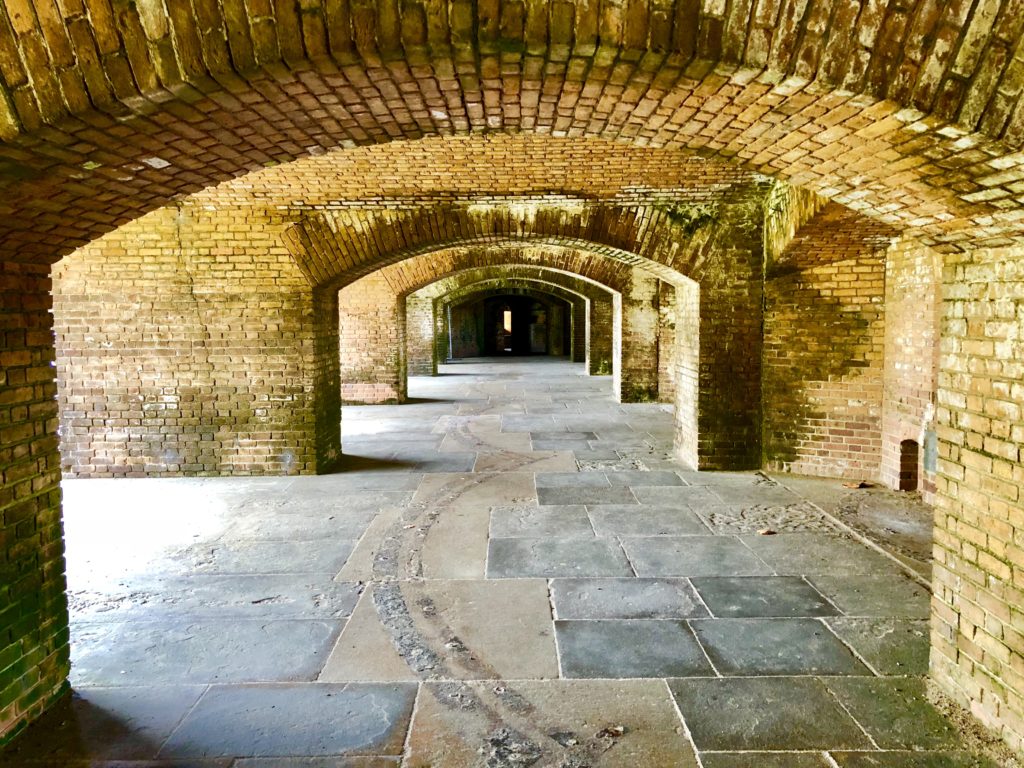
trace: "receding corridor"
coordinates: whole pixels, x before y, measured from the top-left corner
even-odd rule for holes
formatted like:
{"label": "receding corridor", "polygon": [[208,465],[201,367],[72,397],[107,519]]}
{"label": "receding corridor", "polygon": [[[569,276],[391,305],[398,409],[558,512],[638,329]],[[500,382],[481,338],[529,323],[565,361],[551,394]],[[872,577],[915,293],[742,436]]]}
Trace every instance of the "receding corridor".
{"label": "receding corridor", "polygon": [[894,766],[902,768],[995,766],[966,750],[960,735],[927,701],[929,565],[902,553],[907,568],[839,528],[822,498],[860,493],[838,481],[690,471],[673,462],[671,405],[616,403],[609,377],[587,377],[582,364],[539,358],[442,365],[440,377],[411,377],[408,405],[345,407],[343,414],[344,469],[329,476],[65,481],[64,486],[74,698],[43,716],[0,754],[1,765],[133,765],[276,767],[491,766],[772,768]]}

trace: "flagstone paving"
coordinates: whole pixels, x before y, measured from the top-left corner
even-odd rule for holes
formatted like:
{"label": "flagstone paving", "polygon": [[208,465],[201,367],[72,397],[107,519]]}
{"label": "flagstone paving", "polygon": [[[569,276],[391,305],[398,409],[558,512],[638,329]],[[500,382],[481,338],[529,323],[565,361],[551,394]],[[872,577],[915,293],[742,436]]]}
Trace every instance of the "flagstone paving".
{"label": "flagstone paving", "polygon": [[[701,474],[672,461],[672,408],[658,404],[618,405],[611,396],[611,378],[585,376],[581,365],[539,358],[444,365],[439,377],[411,379],[409,405],[344,408],[344,466],[339,473],[316,477],[87,481],[64,483],[74,692],[0,753],[2,766],[80,765],[382,768],[386,766],[610,766],[963,768],[994,765],[972,754],[926,697],[929,595],[919,558],[906,567],[838,527],[820,499],[836,497],[837,481],[738,472]],[[847,506],[867,521],[874,492]]]}

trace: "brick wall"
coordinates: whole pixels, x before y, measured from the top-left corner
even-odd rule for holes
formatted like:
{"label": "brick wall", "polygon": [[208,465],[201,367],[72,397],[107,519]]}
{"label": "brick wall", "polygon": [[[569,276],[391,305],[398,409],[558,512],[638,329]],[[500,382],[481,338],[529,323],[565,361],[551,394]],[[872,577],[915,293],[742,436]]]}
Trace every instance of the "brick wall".
{"label": "brick wall", "polygon": [[674,412],[674,442],[676,455],[687,467],[696,468],[699,462],[699,417],[698,406],[700,395],[700,288],[694,281],[683,281],[675,288],[675,357],[676,371],[675,378],[676,400]]}
{"label": "brick wall", "polygon": [[866,223],[847,209],[830,203],[818,210],[767,268],[765,287],[764,370],[764,450],[766,466],[787,472],[874,480],[879,475],[881,459],[885,323],[885,253],[891,234],[882,226]]}
{"label": "brick wall", "polygon": [[[586,366],[590,375],[613,375],[615,365],[613,345],[618,331],[614,323],[615,309],[612,297],[590,299],[586,321]],[[607,329],[607,333],[601,333],[601,329]]]}
{"label": "brick wall", "polygon": [[941,279],[942,257],[935,251],[908,240],[901,240],[887,252],[886,272],[884,378],[881,469],[881,480],[891,488],[901,489],[901,469],[906,470],[901,448],[907,440],[917,446],[913,471],[917,483],[903,481],[905,490],[911,485],[922,492],[925,501],[934,502],[935,480],[935,397],[938,361],[941,308]]}
{"label": "brick wall", "polygon": [[659,361],[659,312],[658,308],[659,280],[636,269],[616,302],[617,332],[614,341],[614,388],[621,402],[649,402],[658,400]]}
{"label": "brick wall", "polygon": [[945,254],[942,284],[943,299],[936,427],[939,439],[933,586],[931,673],[935,680],[1016,749],[1024,749],[1024,490],[1024,248]]}
{"label": "brick wall", "polygon": [[68,476],[84,477],[177,474],[247,474],[313,471],[316,463],[312,434],[313,423],[311,290],[280,241],[280,225],[253,218],[247,211],[228,209],[214,211],[188,206],[157,211],[104,237],[61,261],[54,269],[53,284],[63,467]]}
{"label": "brick wall", "polygon": [[434,333],[435,326],[434,311],[435,300],[431,297],[413,294],[406,298],[406,358],[407,372],[409,376],[432,376],[437,374],[437,360]]}
{"label": "brick wall", "polygon": [[401,403],[407,399],[406,351],[406,316],[403,305],[384,271],[366,276],[351,283],[340,290],[338,296],[341,393],[343,403],[359,404]]}
{"label": "brick wall", "polygon": [[675,286],[664,281],[659,281],[658,310],[658,398],[660,402],[674,403],[676,398],[675,381],[679,366],[677,345],[675,336],[678,311],[676,304],[676,291]]}
{"label": "brick wall", "polygon": [[0,259],[0,741],[37,715],[65,688],[69,665],[59,481],[60,473],[52,325],[49,269],[46,265],[21,263]]}

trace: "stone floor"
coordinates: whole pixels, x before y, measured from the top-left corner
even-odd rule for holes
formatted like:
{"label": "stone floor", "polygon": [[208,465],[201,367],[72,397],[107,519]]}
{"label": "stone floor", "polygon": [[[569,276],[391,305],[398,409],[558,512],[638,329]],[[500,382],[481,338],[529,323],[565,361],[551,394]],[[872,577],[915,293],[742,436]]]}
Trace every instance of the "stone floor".
{"label": "stone floor", "polygon": [[295,768],[413,766],[633,766],[915,768],[993,765],[962,750],[958,735],[926,701],[928,592],[908,569],[843,532],[820,508],[836,497],[837,481],[771,479],[760,473],[695,473],[672,463],[672,416],[666,405],[617,405],[608,378],[585,377],[579,364],[536,360],[450,365],[440,377],[412,379],[413,404],[344,409],[345,471],[328,477],[82,481],[65,483],[74,694],[0,753],[0,765],[226,766]]}

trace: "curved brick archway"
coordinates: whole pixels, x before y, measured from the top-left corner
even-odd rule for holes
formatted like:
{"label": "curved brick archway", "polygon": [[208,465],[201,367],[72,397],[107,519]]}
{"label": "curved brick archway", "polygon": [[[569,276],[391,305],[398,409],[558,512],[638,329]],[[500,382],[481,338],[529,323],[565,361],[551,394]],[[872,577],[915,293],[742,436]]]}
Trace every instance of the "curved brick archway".
{"label": "curved brick archway", "polygon": [[[566,291],[558,286],[511,280],[506,286],[481,287],[458,294],[450,294],[438,303],[436,319],[437,336],[433,348],[440,350],[450,339],[454,340],[467,330],[476,331],[476,317],[488,300],[501,297],[527,298],[544,306],[546,311],[545,355],[574,359],[574,326],[582,322],[584,329],[579,336],[585,351],[586,300],[583,296]],[[476,333],[471,346],[456,351],[450,359],[487,356]],[[410,343],[410,363],[412,350]]]}
{"label": "curved brick archway", "polygon": [[432,375],[436,373],[438,362],[446,357],[448,351],[441,346],[446,318],[444,308],[457,300],[481,291],[496,290],[506,286],[551,291],[573,305],[573,325],[572,360],[586,363],[586,370],[592,374],[612,370],[612,315],[614,306],[612,293],[582,279],[550,270],[520,268],[497,271],[486,269],[468,270],[425,287],[406,297],[406,322],[408,338],[408,368],[410,375]]}
{"label": "curved brick archway", "polygon": [[[776,2],[758,4],[654,3],[522,4],[507,2],[488,9],[454,10],[433,0],[400,8],[359,7],[315,0],[301,7],[271,7],[257,16],[217,1],[165,10],[145,4],[86,15],[28,3],[3,11],[0,122],[7,167],[5,248],[48,260],[177,196],[273,163],[284,162],[331,147],[488,130],[594,135],[654,146],[678,146],[740,161],[755,169],[779,174],[950,242],[1019,232],[1013,151],[1024,134],[1013,54],[1022,33],[1013,4],[885,3],[871,6]],[[962,216],[990,229],[965,236],[957,232]]]}

